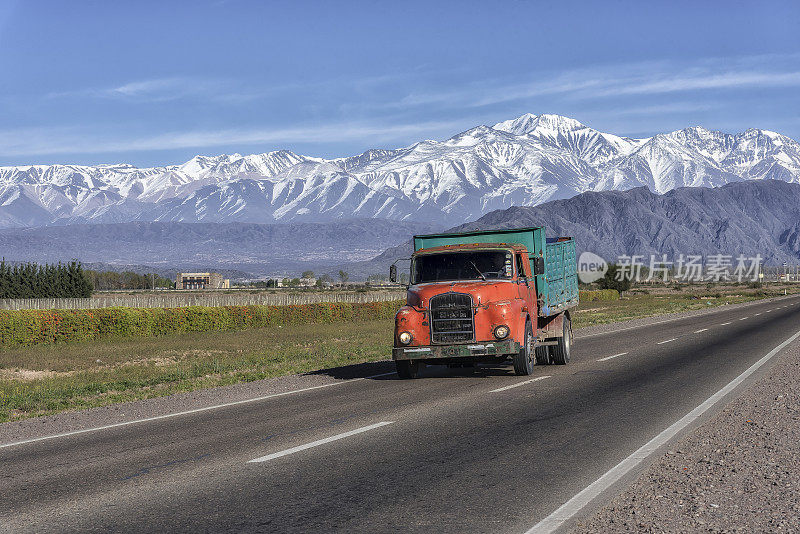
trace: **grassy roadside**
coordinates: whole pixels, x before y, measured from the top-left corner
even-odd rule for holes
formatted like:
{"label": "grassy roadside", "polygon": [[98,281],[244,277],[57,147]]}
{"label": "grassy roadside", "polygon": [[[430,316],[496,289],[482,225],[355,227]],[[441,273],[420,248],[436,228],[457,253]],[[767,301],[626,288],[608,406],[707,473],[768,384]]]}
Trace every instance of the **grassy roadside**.
{"label": "grassy roadside", "polygon": [[[645,293],[634,291],[622,299],[614,301],[589,302],[581,305],[579,309],[574,315],[574,327],[581,328],[589,326],[623,321],[638,318],[709,308],[723,305],[740,303],[783,295],[783,290],[741,290],[736,291],[692,292],[669,293],[661,292]],[[800,292],[800,288],[793,288],[793,292]]]}
{"label": "grassy roadside", "polygon": [[[378,319],[370,321],[309,324],[288,324],[283,326],[233,331],[177,334],[160,337],[86,341],[79,343],[22,347],[0,350],[0,423],[68,410],[93,407],[199,389],[311,371],[338,366],[386,359],[390,355],[393,319]],[[630,319],[742,302],[783,294],[783,287],[764,292],[733,287],[702,292],[693,291],[633,292],[623,300],[586,302],[574,315],[576,328]]]}

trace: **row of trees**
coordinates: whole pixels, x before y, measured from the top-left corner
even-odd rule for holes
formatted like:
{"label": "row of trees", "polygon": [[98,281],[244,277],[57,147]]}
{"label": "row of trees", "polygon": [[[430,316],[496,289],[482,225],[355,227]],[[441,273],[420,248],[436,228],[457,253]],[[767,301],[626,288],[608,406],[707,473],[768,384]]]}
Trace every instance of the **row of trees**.
{"label": "row of trees", "polygon": [[0,298],[83,298],[92,296],[93,285],[79,262],[38,265],[34,263],[17,264],[11,265],[0,259]]}
{"label": "row of trees", "polygon": [[107,271],[99,271],[87,270],[86,273],[96,290],[123,290],[165,288],[174,288],[175,282],[170,279],[162,277],[154,273],[146,274],[140,274],[130,271],[121,272]]}

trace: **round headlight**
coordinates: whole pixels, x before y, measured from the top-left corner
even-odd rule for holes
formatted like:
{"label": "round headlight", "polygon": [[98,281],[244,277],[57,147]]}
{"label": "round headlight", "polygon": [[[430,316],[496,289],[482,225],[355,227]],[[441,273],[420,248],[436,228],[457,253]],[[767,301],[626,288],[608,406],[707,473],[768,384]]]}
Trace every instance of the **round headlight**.
{"label": "round headlight", "polygon": [[412,340],[413,339],[412,335],[408,332],[403,332],[399,334],[398,338],[400,343],[404,345],[408,345]]}
{"label": "round headlight", "polygon": [[494,336],[498,339],[503,339],[509,336],[510,330],[508,326],[504,325],[501,325],[494,328]]}

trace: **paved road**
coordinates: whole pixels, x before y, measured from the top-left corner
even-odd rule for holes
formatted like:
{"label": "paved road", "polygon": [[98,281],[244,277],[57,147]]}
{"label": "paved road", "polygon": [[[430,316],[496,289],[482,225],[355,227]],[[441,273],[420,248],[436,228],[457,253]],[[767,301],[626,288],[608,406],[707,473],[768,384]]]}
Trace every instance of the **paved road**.
{"label": "paved road", "polygon": [[788,298],[614,333],[577,337],[570,365],[537,367],[533,377],[515,377],[510,367],[484,368],[476,372],[430,367],[421,380],[402,381],[390,374],[192,414],[0,448],[0,531],[256,531],[296,532],[319,531],[375,532],[392,531],[514,532],[527,530],[662,430],[690,411],[800,328],[800,298]]}

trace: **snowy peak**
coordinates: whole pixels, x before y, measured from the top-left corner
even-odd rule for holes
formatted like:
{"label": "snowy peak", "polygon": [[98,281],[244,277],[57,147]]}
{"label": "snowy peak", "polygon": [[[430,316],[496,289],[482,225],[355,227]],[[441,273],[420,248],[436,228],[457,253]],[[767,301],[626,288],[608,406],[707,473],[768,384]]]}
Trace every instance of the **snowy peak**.
{"label": "snowy peak", "polygon": [[493,126],[493,129],[507,132],[516,135],[524,135],[535,128],[537,116],[529,113],[526,113],[517,118],[504,121],[498,123]]}
{"label": "snowy peak", "polygon": [[503,131],[517,135],[539,134],[548,133],[552,135],[558,133],[564,133],[587,128],[588,127],[576,120],[568,117],[554,114],[543,114],[538,116],[528,113],[516,118],[498,123],[493,126],[493,129]]}
{"label": "snowy peak", "polygon": [[195,156],[183,164],[140,169],[126,164],[96,165],[38,165],[0,167],[0,227],[72,223],[143,221],[220,222],[330,221],[350,217],[424,221],[447,227],[477,218],[492,210],[568,198],[586,191],[621,190],[644,186],[659,194],[683,186],[716,186],[749,179],[772,179],[800,183],[800,143],[773,131],[752,129],[734,135],[695,126],[638,140],[598,131],[574,119],[554,114],[526,114],[491,126],[479,125],[443,141],[424,140],[403,148],[369,150],[359,155],[334,159],[305,156],[284,150],[246,155]]}
{"label": "snowy peak", "polygon": [[524,138],[542,148],[565,149],[591,164],[600,164],[617,157],[629,154],[643,142],[597,131],[572,118],[551,114],[536,115],[526,114],[517,118],[496,124],[494,129],[510,133]]}

